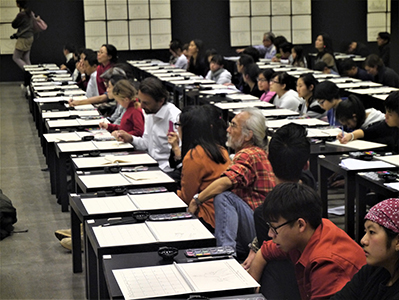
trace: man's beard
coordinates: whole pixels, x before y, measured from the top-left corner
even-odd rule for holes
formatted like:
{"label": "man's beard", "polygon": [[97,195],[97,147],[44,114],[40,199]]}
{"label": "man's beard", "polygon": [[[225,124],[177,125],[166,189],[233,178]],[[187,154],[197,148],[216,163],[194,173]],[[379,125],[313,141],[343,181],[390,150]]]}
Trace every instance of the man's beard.
{"label": "man's beard", "polygon": [[231,137],[227,132],[227,137],[226,146],[231,148],[235,150],[241,148],[244,142],[244,137],[242,136],[236,141],[232,141]]}

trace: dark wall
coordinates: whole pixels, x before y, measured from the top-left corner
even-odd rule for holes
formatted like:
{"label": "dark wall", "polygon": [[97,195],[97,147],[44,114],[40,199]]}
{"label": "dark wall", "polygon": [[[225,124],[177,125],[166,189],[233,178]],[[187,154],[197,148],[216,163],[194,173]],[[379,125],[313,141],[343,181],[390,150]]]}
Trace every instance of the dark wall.
{"label": "dark wall", "polygon": [[[196,38],[203,39],[206,48],[214,48],[224,55],[232,55],[236,52],[230,46],[229,17],[229,0],[171,0],[173,38],[178,38],[184,43]],[[33,44],[31,57],[32,63],[51,62],[61,64],[64,59],[62,52],[63,45],[68,42],[80,46],[84,44],[83,0],[32,0],[31,8],[48,23],[49,27]],[[339,50],[341,44],[352,39],[362,42],[366,41],[367,2],[358,0],[312,0],[312,17],[313,41],[320,32],[328,32],[333,40],[335,49]],[[1,55],[0,60],[0,81],[14,81],[23,79],[22,73],[13,62],[11,55]],[[119,53],[120,62],[130,59],[158,58],[166,62],[170,56],[167,49],[152,51],[125,51]],[[398,6],[396,1],[392,1],[393,5],[393,15],[396,13],[396,20],[392,15],[392,22],[398,25]],[[367,44],[373,52],[377,52],[376,42]],[[305,51],[315,51],[312,45],[305,45]],[[392,33],[396,32],[398,37],[398,28],[392,28]]]}

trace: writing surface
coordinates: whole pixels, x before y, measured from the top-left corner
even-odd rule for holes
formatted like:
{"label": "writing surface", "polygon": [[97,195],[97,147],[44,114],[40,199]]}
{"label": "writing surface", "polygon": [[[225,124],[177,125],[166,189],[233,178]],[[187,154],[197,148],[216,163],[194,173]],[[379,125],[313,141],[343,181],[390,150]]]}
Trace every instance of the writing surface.
{"label": "writing surface", "polygon": [[129,28],[130,36],[129,34],[130,48],[131,50],[148,49],[152,48],[151,47],[150,40],[150,21],[148,20],[137,20],[133,21],[129,21]]}
{"label": "writing surface", "polygon": [[[84,3],[84,13],[85,19],[86,21],[91,20],[101,20],[105,19],[105,1],[103,0],[84,0],[83,5]],[[95,47],[98,48],[98,47],[99,46]]]}
{"label": "writing surface", "polygon": [[230,16],[233,17],[245,16],[249,16],[250,12],[250,1],[248,0],[230,0]]}
{"label": "writing surface", "polygon": [[129,13],[129,19],[148,19],[149,17],[149,8],[148,1],[136,0],[130,0],[128,1]]}
{"label": "writing surface", "polygon": [[250,18],[248,17],[240,17],[236,18],[231,18],[230,21],[230,30],[231,46],[246,46],[251,44],[250,37]]}
{"label": "writing surface", "polygon": [[127,4],[126,0],[113,0],[111,1],[107,1],[106,4],[107,16],[107,20],[126,20],[127,18]]}

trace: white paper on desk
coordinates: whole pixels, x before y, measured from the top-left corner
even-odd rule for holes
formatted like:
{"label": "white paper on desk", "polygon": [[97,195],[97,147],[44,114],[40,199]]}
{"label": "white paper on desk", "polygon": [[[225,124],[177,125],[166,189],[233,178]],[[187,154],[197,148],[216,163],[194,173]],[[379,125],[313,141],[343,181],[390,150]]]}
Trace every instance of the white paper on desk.
{"label": "white paper on desk", "polygon": [[98,127],[99,123],[102,122],[109,123],[109,121],[108,120],[103,118],[104,119],[76,119],[76,120],[78,123],[78,125],[85,126],[94,126]]}
{"label": "white paper on desk", "polygon": [[379,148],[385,147],[388,145],[377,143],[361,140],[357,140],[351,141],[346,144],[342,144],[337,140],[336,140],[332,142],[326,142],[326,144],[331,145],[350,148],[357,150],[365,150]]}
{"label": "white paper on desk", "polygon": [[384,185],[391,188],[399,191],[399,182],[393,182],[389,183],[384,183]]}
{"label": "white paper on desk", "polygon": [[374,158],[391,164],[392,164],[396,166],[399,166],[399,155],[390,155],[386,156],[377,156]]}
{"label": "white paper on desk", "polygon": [[132,201],[128,195],[124,195],[122,196],[105,197],[85,198],[81,199],[82,203],[86,210],[90,214],[111,213],[118,212],[122,212],[135,211],[139,209],[136,206]]}
{"label": "white paper on desk", "polygon": [[43,134],[43,136],[46,140],[46,141],[50,143],[54,142],[71,141],[80,141],[81,139],[81,137],[74,132],[68,132],[66,133],[55,133]]}
{"label": "white paper on desk", "polygon": [[68,97],[64,97],[61,96],[57,97],[51,97],[45,98],[47,97],[41,98],[42,97],[36,98],[35,97],[34,102],[42,103],[57,102],[64,101],[68,101],[69,98]]}
{"label": "white paper on desk", "polygon": [[129,143],[125,143],[121,142],[114,140],[116,141],[93,141],[93,143],[96,147],[96,148],[100,150],[117,149],[133,149],[133,145]]}
{"label": "white paper on desk", "polygon": [[175,295],[188,294],[194,292],[187,283],[176,267],[172,263],[171,265],[155,266],[151,267],[135,268],[111,270],[112,271],[125,299],[141,299]]}
{"label": "white paper on desk", "polygon": [[229,103],[223,102],[219,103],[215,103],[215,106],[221,109],[241,109],[249,107],[274,107],[274,105],[270,103],[257,100],[259,101],[243,102],[237,102]]}
{"label": "white paper on desk", "polygon": [[113,226],[101,227],[93,227],[93,231],[98,242],[101,247],[113,246],[134,245],[144,244],[155,243],[157,242],[153,235],[145,223],[134,224],[118,225]]}
{"label": "white paper on desk", "polygon": [[170,208],[187,207],[187,204],[182,200],[173,192],[166,192],[164,193],[155,193],[135,195],[128,195],[132,200],[139,210],[152,210],[162,208]]}
{"label": "white paper on desk", "polygon": [[291,123],[295,123],[300,125],[309,126],[329,126],[328,122],[316,119],[308,118],[306,119],[292,119],[272,120],[268,120],[267,122],[267,126],[271,128],[279,128],[287,124]]}
{"label": "white paper on desk", "polygon": [[338,128],[328,128],[324,129],[312,128],[307,128],[307,137],[311,138],[324,137],[336,137],[342,130]]}
{"label": "white paper on desk", "polygon": [[175,181],[165,173],[161,171],[157,170],[159,171],[151,171],[129,172],[121,172],[126,179],[127,180],[132,184],[135,185],[149,184],[160,183],[171,183]]}
{"label": "white paper on desk", "polygon": [[262,109],[261,111],[264,116],[266,117],[270,117],[287,116],[299,116],[299,113],[288,109]]}
{"label": "white paper on desk", "polygon": [[61,152],[69,152],[82,151],[86,151],[97,150],[96,146],[91,142],[93,141],[82,141],[80,142],[74,142],[62,143],[58,143],[57,145]]}
{"label": "white paper on desk", "polygon": [[225,260],[210,261],[193,263],[175,264],[160,266],[123,269],[113,270],[113,273],[125,299],[139,299],[168,296],[193,293],[201,293],[215,291],[231,290],[258,287],[259,285],[239,263],[234,259],[223,259]]}
{"label": "white paper on desk", "polygon": [[66,127],[79,126],[79,122],[75,119],[71,119],[67,120],[48,120],[47,123],[49,127],[49,128],[62,127]]}
{"label": "white paper on desk", "polygon": [[79,176],[79,178],[84,185],[88,188],[110,187],[121,186],[126,186],[130,184],[131,184],[128,180],[119,173],[115,173],[117,174],[109,174],[87,175],[83,175]]}
{"label": "white paper on desk", "polygon": [[204,90],[200,91],[200,94],[214,95],[223,94],[233,94],[241,92],[237,90],[233,90],[225,88],[225,89],[208,90]]}
{"label": "white paper on desk", "polygon": [[[259,98],[254,96],[240,93],[238,94],[229,94],[227,97],[227,98],[235,100],[248,101],[258,101],[259,99]],[[237,92],[239,92],[238,89]]]}
{"label": "white paper on desk", "polygon": [[106,161],[102,164],[109,164],[118,162],[119,163],[124,164],[122,163],[138,165],[139,164],[157,164],[157,161],[155,160],[149,155],[145,153],[141,153],[143,154],[138,154],[119,156],[111,155],[107,155],[102,158]]}
{"label": "white paper on desk", "polygon": [[372,169],[377,169],[392,168],[395,166],[388,163],[381,161],[374,160],[372,161],[366,161],[358,159],[348,158],[341,160],[340,166],[343,168],[350,170]]}
{"label": "white paper on desk", "polygon": [[213,239],[214,237],[204,225],[197,219],[187,219],[189,220],[166,221],[147,221],[146,223],[151,231],[155,237],[159,242],[176,241],[198,240],[205,239]]}

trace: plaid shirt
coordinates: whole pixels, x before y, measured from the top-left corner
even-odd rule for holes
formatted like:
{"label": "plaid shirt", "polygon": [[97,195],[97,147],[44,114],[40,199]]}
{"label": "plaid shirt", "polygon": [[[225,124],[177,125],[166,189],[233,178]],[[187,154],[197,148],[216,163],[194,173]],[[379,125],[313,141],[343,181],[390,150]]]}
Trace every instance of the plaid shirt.
{"label": "plaid shirt", "polygon": [[275,177],[270,163],[267,158],[265,151],[257,146],[251,146],[242,149],[235,154],[232,165],[221,175],[228,177],[232,183],[232,191],[250,206],[253,210],[263,203],[268,192],[272,190],[275,185]]}

